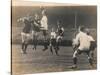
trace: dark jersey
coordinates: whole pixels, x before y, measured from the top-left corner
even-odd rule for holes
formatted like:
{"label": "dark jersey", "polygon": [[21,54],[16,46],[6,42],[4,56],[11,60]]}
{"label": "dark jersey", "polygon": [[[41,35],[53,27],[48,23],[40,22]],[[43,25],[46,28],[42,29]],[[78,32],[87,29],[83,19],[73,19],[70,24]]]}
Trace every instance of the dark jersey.
{"label": "dark jersey", "polygon": [[38,19],[39,20],[34,20],[33,22],[32,29],[35,31],[39,32],[40,30],[40,20]]}
{"label": "dark jersey", "polygon": [[31,29],[31,22],[29,20],[25,19],[24,20],[25,27],[23,28],[23,32],[26,33],[30,33]]}
{"label": "dark jersey", "polygon": [[63,29],[59,27],[57,30],[58,35],[63,36],[64,34],[64,33]]}
{"label": "dark jersey", "polygon": [[52,46],[56,46],[56,39],[50,39],[50,44],[52,44]]}

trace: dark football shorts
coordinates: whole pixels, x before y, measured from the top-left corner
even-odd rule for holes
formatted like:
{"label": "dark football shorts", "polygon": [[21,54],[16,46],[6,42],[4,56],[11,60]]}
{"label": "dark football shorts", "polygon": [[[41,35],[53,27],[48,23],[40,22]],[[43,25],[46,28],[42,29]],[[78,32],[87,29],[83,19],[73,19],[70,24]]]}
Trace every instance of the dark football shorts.
{"label": "dark football shorts", "polygon": [[43,35],[46,36],[47,36],[47,30],[41,30],[43,31]]}
{"label": "dark football shorts", "polygon": [[56,39],[52,39],[50,40],[52,45],[52,46],[56,46]]}
{"label": "dark football shorts", "polygon": [[90,50],[82,50],[78,49],[77,52],[79,54],[85,53],[88,54],[90,53]]}

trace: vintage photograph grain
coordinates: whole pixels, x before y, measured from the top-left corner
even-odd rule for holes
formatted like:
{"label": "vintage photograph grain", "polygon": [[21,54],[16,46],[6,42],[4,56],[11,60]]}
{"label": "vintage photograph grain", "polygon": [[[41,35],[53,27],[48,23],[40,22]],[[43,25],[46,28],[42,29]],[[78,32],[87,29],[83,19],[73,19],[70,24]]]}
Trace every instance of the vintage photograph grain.
{"label": "vintage photograph grain", "polygon": [[12,38],[11,36],[12,44],[11,42],[12,48],[12,74],[13,75],[31,74],[38,73],[53,72],[72,71],[91,70],[96,70],[97,68],[97,6],[88,5],[68,4],[54,3],[38,2],[19,0],[20,1],[14,0],[12,0],[11,9],[12,7],[12,11],[11,18],[12,16],[11,22],[12,30],[11,28],[12,34]]}

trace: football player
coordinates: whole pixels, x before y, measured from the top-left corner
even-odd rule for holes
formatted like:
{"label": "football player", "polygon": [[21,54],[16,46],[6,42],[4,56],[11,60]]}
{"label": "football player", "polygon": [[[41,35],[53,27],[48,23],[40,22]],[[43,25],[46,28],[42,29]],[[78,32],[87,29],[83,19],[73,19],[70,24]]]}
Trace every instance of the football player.
{"label": "football player", "polygon": [[57,56],[58,54],[59,56],[58,51],[56,47],[57,42],[56,41],[57,36],[56,31],[55,33],[53,27],[50,35],[50,50],[53,55],[53,53],[52,46],[54,49]]}
{"label": "football player", "polygon": [[91,41],[87,34],[86,35],[85,27],[83,26],[79,28],[79,32],[76,36],[75,40],[77,47],[78,48],[74,51],[73,56],[73,61],[74,65],[70,68],[74,68],[72,69],[77,68],[77,56],[82,53],[86,53],[87,54],[90,65],[93,66],[93,62],[91,57],[90,54],[90,49]]}
{"label": "football player", "polygon": [[57,46],[58,51],[59,49],[59,45],[61,42],[64,35],[64,29],[61,25],[61,21],[57,21],[57,32],[56,30],[57,36],[57,40],[56,38]]}
{"label": "football player", "polygon": [[41,29],[43,33],[44,45],[44,47],[43,51],[47,50],[48,48],[47,40],[47,36],[48,32],[47,34],[48,30],[48,19],[46,13],[46,8],[45,10],[43,7],[42,12],[41,25]]}
{"label": "football player", "polygon": [[21,33],[22,41],[22,51],[21,49],[22,53],[26,54],[26,51],[30,37],[31,27],[30,16],[26,16],[28,17],[23,17],[18,19],[17,22],[23,22],[24,23],[24,27]]}

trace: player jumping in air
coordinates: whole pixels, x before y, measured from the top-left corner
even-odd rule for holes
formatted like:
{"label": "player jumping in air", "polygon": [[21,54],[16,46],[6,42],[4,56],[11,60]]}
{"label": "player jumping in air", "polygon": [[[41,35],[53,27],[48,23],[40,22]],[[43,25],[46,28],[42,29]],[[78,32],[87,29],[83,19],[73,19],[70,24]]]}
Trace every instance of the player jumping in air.
{"label": "player jumping in air", "polygon": [[46,9],[42,8],[42,14],[41,25],[41,29],[43,33],[44,46],[43,52],[44,51],[48,49],[47,38],[48,25],[48,19],[46,13]]}
{"label": "player jumping in air", "polygon": [[17,20],[17,22],[23,22],[24,23],[24,27],[21,33],[22,41],[22,51],[25,55],[26,53],[26,51],[30,37],[31,26],[30,17],[28,16],[26,17],[24,17]]}
{"label": "player jumping in air", "polygon": [[90,50],[91,40],[87,34],[85,30],[85,26],[84,28],[83,26],[79,28],[79,33],[77,34],[75,40],[74,38],[75,42],[74,44],[76,44],[77,48],[75,48],[75,50],[73,54],[73,61],[74,65],[70,68],[76,69],[74,68],[77,68],[77,56],[82,53],[86,53],[86,54],[88,57],[89,62],[91,66],[93,66],[93,62],[91,57]]}

